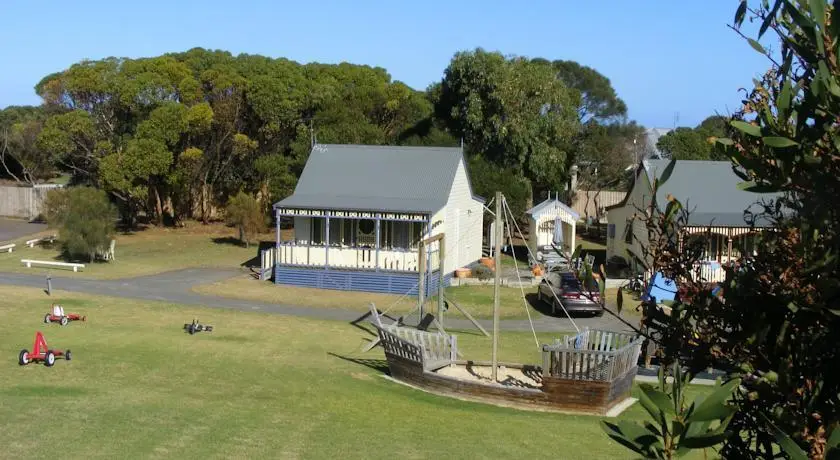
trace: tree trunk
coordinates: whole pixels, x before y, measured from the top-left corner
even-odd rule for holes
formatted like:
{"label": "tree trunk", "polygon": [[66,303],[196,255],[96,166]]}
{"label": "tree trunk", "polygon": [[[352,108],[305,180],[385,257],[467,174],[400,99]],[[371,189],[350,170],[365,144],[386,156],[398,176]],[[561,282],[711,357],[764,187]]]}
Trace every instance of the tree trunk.
{"label": "tree trunk", "polygon": [[201,187],[200,199],[201,203],[201,219],[204,224],[207,224],[209,219],[208,198],[208,183],[204,182]]}
{"label": "tree trunk", "polygon": [[163,210],[162,201],[160,195],[159,190],[156,185],[154,188],[155,205],[156,221],[156,225],[160,226],[163,225]]}

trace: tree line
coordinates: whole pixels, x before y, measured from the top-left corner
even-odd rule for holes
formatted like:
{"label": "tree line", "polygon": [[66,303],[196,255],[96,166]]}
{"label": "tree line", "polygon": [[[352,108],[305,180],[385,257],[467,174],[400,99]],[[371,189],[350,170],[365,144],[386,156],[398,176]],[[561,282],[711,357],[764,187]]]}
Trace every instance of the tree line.
{"label": "tree line", "polygon": [[617,95],[609,79],[592,68],[573,62],[509,56],[480,49],[455,53],[440,81],[419,92],[392,78],[384,68],[348,64],[302,64],[286,59],[195,48],[188,51],[141,59],[115,58],[83,61],[43,78],[34,88],[43,104],[33,107],[10,107],[0,111],[0,159],[7,178],[32,184],[60,174],[69,175],[72,184],[87,185],[107,191],[129,225],[141,214],[160,224],[176,224],[181,218],[214,219],[231,197],[241,192],[255,196],[264,208],[292,193],[313,142],[337,143],[456,146],[464,143],[477,193],[488,196],[501,187],[518,211],[547,192],[565,189],[571,164],[581,163],[582,183],[600,187],[620,187],[634,141],[644,134],[641,126],[627,119],[627,106]]}

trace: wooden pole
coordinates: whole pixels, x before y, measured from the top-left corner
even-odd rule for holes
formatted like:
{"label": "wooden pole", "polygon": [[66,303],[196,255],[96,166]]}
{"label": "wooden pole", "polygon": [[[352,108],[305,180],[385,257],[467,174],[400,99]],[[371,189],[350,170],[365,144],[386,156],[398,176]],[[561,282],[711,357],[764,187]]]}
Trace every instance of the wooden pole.
{"label": "wooden pole", "polygon": [[419,274],[418,297],[419,321],[422,321],[423,315],[423,305],[425,301],[425,295],[424,297],[425,289],[425,244],[421,243],[419,246],[418,269]]}
{"label": "wooden pole", "polygon": [[445,236],[439,240],[439,258],[438,269],[439,273],[438,288],[438,320],[442,327],[444,319],[444,277],[445,255]]}
{"label": "wooden pole", "polygon": [[499,319],[501,269],[501,250],[503,230],[502,229],[503,222],[502,217],[502,193],[498,190],[495,195],[496,204],[495,227],[495,262],[494,299],[493,322],[492,370],[492,381],[498,382],[497,367],[497,358]]}

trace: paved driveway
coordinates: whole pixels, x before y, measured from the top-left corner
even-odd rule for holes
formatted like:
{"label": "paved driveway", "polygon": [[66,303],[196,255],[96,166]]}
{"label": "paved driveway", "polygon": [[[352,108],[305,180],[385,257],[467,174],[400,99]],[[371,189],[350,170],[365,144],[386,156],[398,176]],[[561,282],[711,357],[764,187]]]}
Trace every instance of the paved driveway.
{"label": "paved driveway", "polygon": [[16,239],[24,236],[29,235],[43,231],[48,227],[45,224],[29,223],[25,220],[11,219],[0,217],[0,242],[4,242]]}

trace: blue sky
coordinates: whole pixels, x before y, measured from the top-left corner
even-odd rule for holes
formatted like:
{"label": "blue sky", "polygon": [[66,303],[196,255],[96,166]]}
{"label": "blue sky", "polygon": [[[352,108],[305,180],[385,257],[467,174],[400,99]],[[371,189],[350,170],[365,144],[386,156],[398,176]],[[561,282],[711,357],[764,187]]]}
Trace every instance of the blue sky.
{"label": "blue sky", "polygon": [[516,2],[460,0],[413,2],[369,0],[341,1],[262,1],[179,0],[131,2],[92,0],[81,2],[6,0],[0,4],[0,63],[0,106],[40,103],[32,88],[42,77],[85,58],[98,59],[109,56],[142,57],[199,47],[293,59],[299,62],[350,62],[385,67],[395,79],[420,90],[439,79],[454,52],[478,47],[523,56],[574,60],[605,73],[628,106],[630,117],[649,127],[672,127],[678,112],[678,126],[693,126],[715,112],[726,114],[737,110],[742,97],[737,89],[751,86],[751,79],[768,68],[768,63],[728,28],[737,5],[737,0],[674,1],[657,0],[549,1]]}

